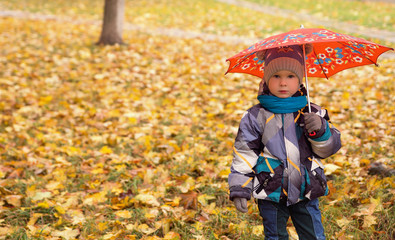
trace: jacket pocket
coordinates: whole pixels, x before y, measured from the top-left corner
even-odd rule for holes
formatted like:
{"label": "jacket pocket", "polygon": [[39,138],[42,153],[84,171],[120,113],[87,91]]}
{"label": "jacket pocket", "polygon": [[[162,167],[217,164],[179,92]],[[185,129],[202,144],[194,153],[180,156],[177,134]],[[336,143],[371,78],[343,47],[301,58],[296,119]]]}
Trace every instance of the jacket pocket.
{"label": "jacket pocket", "polygon": [[306,166],[305,168],[306,174],[305,178],[306,186],[305,193],[305,197],[309,199],[315,199],[321,196],[327,195],[329,189],[328,189],[326,177],[324,173],[324,167],[320,161],[316,158],[312,158],[310,166]]}
{"label": "jacket pocket", "polygon": [[[283,173],[283,166],[280,161],[275,159],[267,158],[260,156],[257,164],[255,168],[256,173],[254,181],[256,181],[256,184],[254,184],[254,190],[257,195],[265,195],[274,201],[278,201],[280,197],[282,183]],[[265,194],[259,194],[264,190]]]}

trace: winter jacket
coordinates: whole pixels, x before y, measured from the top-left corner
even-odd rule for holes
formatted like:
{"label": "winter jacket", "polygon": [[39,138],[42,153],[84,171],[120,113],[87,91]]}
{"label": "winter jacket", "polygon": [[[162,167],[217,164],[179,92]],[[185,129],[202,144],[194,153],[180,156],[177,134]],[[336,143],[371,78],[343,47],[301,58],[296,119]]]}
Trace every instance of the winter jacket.
{"label": "winter jacket", "polygon": [[[338,151],[341,147],[340,132],[330,124],[328,114],[326,110],[315,104],[311,104],[311,111],[321,116],[322,126],[315,136],[310,136],[304,128],[304,113],[308,112],[307,106],[295,112],[289,113],[274,113],[264,108],[261,104],[257,104],[246,111],[241,120],[233,150],[233,160],[228,180],[231,200],[237,197],[251,199],[251,194],[256,198],[278,202],[285,199],[288,206],[304,199],[314,199],[327,194],[328,189],[321,159],[329,157]],[[289,173],[290,168],[296,169],[297,181],[290,180]],[[296,198],[290,200],[288,194],[295,186],[298,190]],[[284,125],[288,120],[288,126]]]}

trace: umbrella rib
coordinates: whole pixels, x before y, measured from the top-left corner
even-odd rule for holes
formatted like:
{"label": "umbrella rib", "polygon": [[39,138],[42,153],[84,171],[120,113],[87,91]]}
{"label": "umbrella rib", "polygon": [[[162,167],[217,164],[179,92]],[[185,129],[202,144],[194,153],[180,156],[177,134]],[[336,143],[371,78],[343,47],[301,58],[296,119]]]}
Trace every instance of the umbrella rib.
{"label": "umbrella rib", "polygon": [[326,78],[327,79],[329,79],[323,68],[323,67],[320,61],[319,60],[319,59],[316,53],[314,48],[313,47],[313,51],[316,58],[322,71]]}
{"label": "umbrella rib", "polygon": [[251,53],[242,57],[244,58],[238,63],[233,66],[232,69],[231,69],[226,72],[229,72],[233,70],[233,69],[237,67],[247,59],[247,58],[257,52],[253,52]]}
{"label": "umbrella rib", "polygon": [[375,62],[373,61],[369,58],[361,53],[350,46],[342,42],[338,42],[340,41],[337,42],[348,48],[355,51],[355,52],[364,58],[368,60],[377,67],[380,66]]}

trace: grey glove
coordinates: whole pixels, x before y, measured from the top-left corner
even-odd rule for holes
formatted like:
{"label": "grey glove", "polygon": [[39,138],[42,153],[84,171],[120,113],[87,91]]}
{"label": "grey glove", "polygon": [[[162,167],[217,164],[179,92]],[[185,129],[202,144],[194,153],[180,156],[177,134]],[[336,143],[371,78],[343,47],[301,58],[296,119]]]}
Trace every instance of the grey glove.
{"label": "grey glove", "polygon": [[233,201],[235,206],[238,211],[245,213],[248,211],[247,204],[247,199],[245,198],[234,198],[234,200]]}
{"label": "grey glove", "polygon": [[322,124],[321,117],[318,115],[314,113],[305,113],[304,115],[305,127],[308,132],[308,133],[317,132],[321,129]]}

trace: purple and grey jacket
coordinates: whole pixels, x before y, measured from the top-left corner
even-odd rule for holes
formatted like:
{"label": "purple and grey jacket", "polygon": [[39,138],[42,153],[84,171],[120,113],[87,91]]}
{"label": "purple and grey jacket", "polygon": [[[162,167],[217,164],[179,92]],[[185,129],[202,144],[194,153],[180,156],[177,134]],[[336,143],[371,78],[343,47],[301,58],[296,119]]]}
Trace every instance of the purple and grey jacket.
{"label": "purple and grey jacket", "polygon": [[308,112],[307,106],[293,113],[274,113],[264,108],[261,104],[257,104],[246,111],[241,120],[237,136],[234,143],[233,160],[228,180],[230,191],[230,199],[239,198],[251,199],[251,193],[254,198],[269,200],[277,202],[286,200],[288,206],[304,199],[314,199],[328,194],[328,189],[321,159],[329,157],[338,151],[341,146],[340,133],[329,121],[329,117],[326,110],[315,104],[311,104],[311,111],[321,116],[322,126],[315,136],[309,136],[304,127],[304,113]]}

